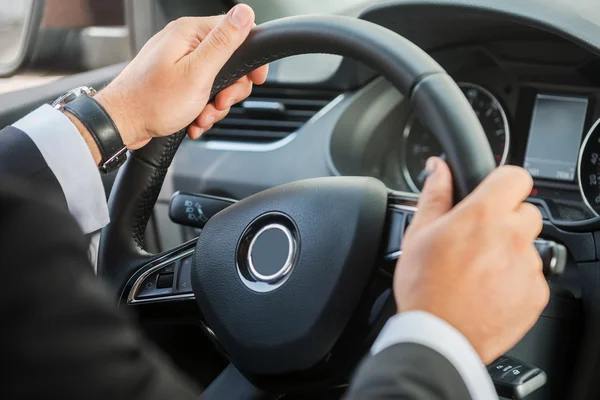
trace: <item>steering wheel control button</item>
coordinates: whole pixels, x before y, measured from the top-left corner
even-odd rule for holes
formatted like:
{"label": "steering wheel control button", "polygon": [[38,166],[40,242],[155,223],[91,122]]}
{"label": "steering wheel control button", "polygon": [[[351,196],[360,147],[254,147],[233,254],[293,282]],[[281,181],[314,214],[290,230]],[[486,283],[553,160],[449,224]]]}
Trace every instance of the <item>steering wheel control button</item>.
{"label": "steering wheel control button", "polygon": [[205,195],[176,192],[171,199],[169,215],[172,221],[178,224],[192,227],[202,229],[208,221],[208,220],[221,211],[235,203],[235,200]]}
{"label": "steering wheel control button", "polygon": [[413,214],[416,212],[416,208],[411,206],[395,205],[391,205],[387,211],[386,226],[385,230],[387,236],[384,239],[383,243],[385,243],[384,254],[384,260],[389,261],[394,261],[394,263],[384,267],[387,271],[393,274],[395,267],[395,262],[401,255],[402,238],[412,219]]}
{"label": "steering wheel control button", "polygon": [[155,272],[146,278],[142,283],[137,293],[136,298],[141,299],[145,299],[159,296],[163,296],[168,295],[172,293],[172,284],[167,287],[159,287],[167,282],[163,280],[159,286],[159,272]]}
{"label": "steering wheel control button", "polygon": [[148,266],[143,268],[147,270],[138,277],[133,285],[128,298],[128,303],[131,304],[138,302],[152,302],[161,301],[169,298],[187,296],[192,297],[191,279],[192,257],[193,251],[188,250],[182,254],[172,256],[172,258],[148,269]]}
{"label": "steering wheel control button", "polygon": [[163,274],[171,274],[175,273],[176,263],[174,262],[160,269],[160,273]]}
{"label": "steering wheel control button", "polygon": [[192,256],[188,256],[180,261],[180,265],[178,277],[176,287],[176,293],[192,293],[191,276]]}
{"label": "steering wheel control button", "polygon": [[172,289],[174,281],[174,275],[173,273],[170,273],[166,274],[159,274],[157,281],[157,289]]}
{"label": "steering wheel control button", "polygon": [[156,278],[158,278],[154,275],[151,275],[143,281],[137,294],[137,297],[141,298],[150,296],[156,289]]}
{"label": "steering wheel control button", "polygon": [[248,263],[250,274],[258,281],[270,283],[276,282],[284,278],[290,271],[292,267],[292,263],[295,252],[296,244],[291,232],[285,226],[278,224],[272,224],[264,227],[255,235],[250,244],[248,254]]}

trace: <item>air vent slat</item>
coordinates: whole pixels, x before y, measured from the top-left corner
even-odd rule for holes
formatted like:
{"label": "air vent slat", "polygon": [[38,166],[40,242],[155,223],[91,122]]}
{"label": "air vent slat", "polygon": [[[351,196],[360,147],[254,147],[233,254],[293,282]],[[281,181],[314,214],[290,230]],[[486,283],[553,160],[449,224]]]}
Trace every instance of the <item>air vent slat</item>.
{"label": "air vent slat", "polygon": [[[254,88],[252,95],[246,100],[251,103],[245,107],[241,104],[235,105],[231,108],[229,115],[202,136],[203,140],[212,140],[233,141],[245,143],[268,143],[280,140],[298,130],[341,93],[337,91],[312,89],[303,89],[261,86]],[[278,108],[269,109],[269,104],[281,104]],[[266,103],[261,106],[260,102]]]}
{"label": "air vent slat", "polygon": [[243,127],[245,126],[251,129],[258,127],[263,127],[267,129],[276,128],[283,130],[289,130],[293,131],[301,127],[305,123],[296,121],[280,121],[247,119],[227,118],[220,123],[219,126],[222,129],[229,127]]}
{"label": "air vent slat", "polygon": [[299,99],[305,98],[308,99],[321,99],[326,100],[335,98],[339,93],[338,91],[330,90],[297,89],[287,88],[279,88],[260,86],[256,86],[253,90],[253,94],[257,97],[263,96],[268,97],[275,97]]}
{"label": "air vent slat", "polygon": [[[287,110],[285,114],[286,120],[290,120],[294,121],[305,122],[314,116],[320,110]],[[228,118],[244,119],[250,119],[254,117],[249,115],[242,109],[237,107],[232,107],[229,113]]]}
{"label": "air vent slat", "polygon": [[288,117],[297,118],[302,118],[306,120],[307,120],[313,117],[319,110],[313,111],[293,110],[288,110],[287,113]]}
{"label": "air vent slat", "polygon": [[252,100],[259,101],[267,101],[279,102],[283,104],[288,108],[309,109],[320,109],[326,106],[331,100],[325,100],[295,99],[275,98],[271,98],[257,97]]}
{"label": "air vent slat", "polygon": [[233,140],[248,141],[246,140],[250,135],[257,140],[254,141],[265,142],[283,139],[288,136],[291,132],[272,131],[237,129],[227,129],[213,128],[202,137],[206,139],[213,139],[218,138],[222,140]]}

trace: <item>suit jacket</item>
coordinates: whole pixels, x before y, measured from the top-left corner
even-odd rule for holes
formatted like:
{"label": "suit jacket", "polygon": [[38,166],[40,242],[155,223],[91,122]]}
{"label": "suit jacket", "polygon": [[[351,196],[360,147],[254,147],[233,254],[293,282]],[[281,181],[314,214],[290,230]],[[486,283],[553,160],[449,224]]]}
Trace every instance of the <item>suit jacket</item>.
{"label": "suit jacket", "polygon": [[347,400],[372,399],[394,399],[411,400],[415,399],[440,400],[467,400],[472,399],[463,380],[453,365],[440,354],[428,347],[419,344],[409,343],[401,343],[390,347],[373,356],[366,358],[356,372],[346,397]]}
{"label": "suit jacket", "polygon": [[0,251],[2,255],[1,268],[4,283],[0,296],[0,306],[3,372],[0,378],[0,399],[37,399],[41,398],[80,399],[197,399],[201,391],[192,381],[176,370],[168,358],[144,338],[123,310],[116,308],[115,301],[94,273],[88,257],[88,243],[76,221],[71,217],[61,187],[32,140],[24,133],[10,127],[0,131]]}
{"label": "suit jacket", "polygon": [[[29,136],[15,128],[9,127],[0,132],[0,242],[2,281],[0,304],[3,373],[0,378],[0,399],[52,398],[69,399],[194,399],[200,397],[201,389],[175,368],[169,359],[144,337],[123,309],[117,309],[108,291],[96,277],[88,259],[88,244],[79,226],[71,216],[61,186],[39,150]],[[365,360],[358,370],[347,396],[351,399],[400,399],[461,400],[470,399],[467,389],[456,369],[442,355],[423,345],[403,343],[393,346]]]}

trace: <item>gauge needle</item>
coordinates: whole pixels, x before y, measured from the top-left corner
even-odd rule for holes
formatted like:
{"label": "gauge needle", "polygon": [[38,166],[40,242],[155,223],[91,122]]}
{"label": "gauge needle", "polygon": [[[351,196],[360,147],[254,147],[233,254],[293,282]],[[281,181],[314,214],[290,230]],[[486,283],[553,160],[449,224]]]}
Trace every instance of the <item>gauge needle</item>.
{"label": "gauge needle", "polygon": [[[417,179],[421,185],[424,184],[425,181],[427,177],[427,174],[426,169],[423,169],[419,174],[417,177]],[[447,157],[445,152],[441,154],[440,154],[439,158],[443,159],[442,160],[446,161]]]}

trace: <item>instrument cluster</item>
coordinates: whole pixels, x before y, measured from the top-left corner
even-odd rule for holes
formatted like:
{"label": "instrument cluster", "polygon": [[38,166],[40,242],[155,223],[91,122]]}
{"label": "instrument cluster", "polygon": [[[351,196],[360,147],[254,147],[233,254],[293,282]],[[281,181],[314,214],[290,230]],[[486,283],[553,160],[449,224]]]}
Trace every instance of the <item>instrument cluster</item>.
{"label": "instrument cluster", "polygon": [[[507,160],[510,148],[510,129],[506,112],[501,104],[495,96],[483,87],[472,83],[459,83],[459,85],[478,117],[486,134],[497,165],[503,165]],[[445,160],[445,156],[437,139],[424,126],[416,117],[411,116],[404,131],[403,162],[403,174],[407,183],[413,192],[420,192],[425,181],[425,163],[431,156],[438,156]]]}
{"label": "instrument cluster", "polygon": [[[475,112],[484,129],[497,165],[510,164],[521,166],[528,170],[534,179],[535,185],[529,200],[538,205],[545,217],[559,221],[576,221],[588,219],[600,215],[600,114],[596,108],[596,92],[575,89],[570,91],[550,85],[523,84],[505,88],[508,93],[512,92],[512,100],[507,100],[508,96],[497,88],[489,87],[484,83],[459,81],[459,85]],[[425,163],[430,156],[446,157],[438,141],[419,119],[412,115],[407,118],[402,140],[399,165],[401,172],[402,186],[418,194],[422,189],[426,178]]]}

